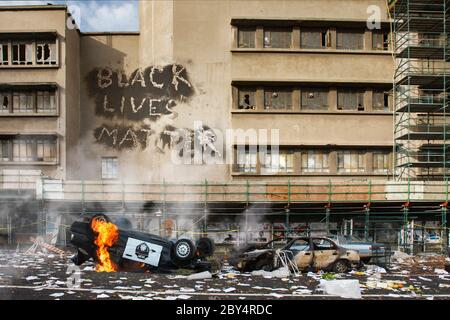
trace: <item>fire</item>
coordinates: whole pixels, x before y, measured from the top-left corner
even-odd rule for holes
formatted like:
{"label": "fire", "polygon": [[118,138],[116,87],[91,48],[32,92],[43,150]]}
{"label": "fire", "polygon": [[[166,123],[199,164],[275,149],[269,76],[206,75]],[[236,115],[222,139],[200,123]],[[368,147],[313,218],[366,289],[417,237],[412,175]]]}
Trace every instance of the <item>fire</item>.
{"label": "fire", "polygon": [[96,266],[96,271],[101,272],[113,272],[117,271],[117,266],[111,261],[110,256],[108,249],[114,245],[118,239],[119,234],[117,226],[110,222],[103,221],[98,219],[93,219],[92,224],[92,229],[98,234],[96,240],[95,238],[95,243],[97,247],[97,254],[98,262]]}

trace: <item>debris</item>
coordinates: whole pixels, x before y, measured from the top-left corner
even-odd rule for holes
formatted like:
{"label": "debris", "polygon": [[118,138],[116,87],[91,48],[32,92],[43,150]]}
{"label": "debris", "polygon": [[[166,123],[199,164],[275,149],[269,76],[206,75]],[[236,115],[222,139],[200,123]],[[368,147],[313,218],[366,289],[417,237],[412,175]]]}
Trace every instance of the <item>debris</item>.
{"label": "debris", "polygon": [[193,280],[208,279],[212,278],[212,276],[211,272],[207,271],[206,271],[204,272],[203,272],[192,274],[186,277],[187,280]]}
{"label": "debris", "polygon": [[232,287],[228,287],[230,288],[226,288],[222,290],[227,293],[232,292],[236,290],[236,288]]}
{"label": "debris", "polygon": [[423,277],[419,276],[418,278],[425,281],[431,281],[433,280]]}
{"label": "debris", "polygon": [[434,271],[435,273],[440,274],[448,274],[448,273],[447,271],[443,269],[435,268]]}
{"label": "debris", "polygon": [[332,273],[326,273],[322,274],[321,278],[325,280],[332,280],[336,279],[336,275]]}
{"label": "debris", "polygon": [[258,270],[254,271],[250,274],[253,276],[261,276],[269,278],[273,277],[278,278],[282,278],[289,277],[290,273],[288,268],[284,267],[283,267],[276,270],[269,272],[270,271]]}
{"label": "debris", "polygon": [[103,294],[99,294],[98,296],[97,294],[97,299],[105,298],[109,298],[109,295]]}
{"label": "debris", "polygon": [[370,272],[382,273],[386,273],[386,270],[383,268],[376,265],[366,265],[366,270]]}
{"label": "debris", "polygon": [[55,297],[56,298],[64,296],[64,293],[54,293],[49,295],[52,297]]}
{"label": "debris", "polygon": [[38,277],[34,276],[29,276],[25,278],[28,282],[29,281],[40,279]]}
{"label": "debris", "polygon": [[269,294],[269,295],[274,297],[278,299],[283,297],[283,295],[275,293],[273,293]]}
{"label": "debris", "polygon": [[345,298],[360,299],[362,298],[360,285],[358,280],[320,280],[320,287],[324,292],[326,294],[332,295],[336,295]]}

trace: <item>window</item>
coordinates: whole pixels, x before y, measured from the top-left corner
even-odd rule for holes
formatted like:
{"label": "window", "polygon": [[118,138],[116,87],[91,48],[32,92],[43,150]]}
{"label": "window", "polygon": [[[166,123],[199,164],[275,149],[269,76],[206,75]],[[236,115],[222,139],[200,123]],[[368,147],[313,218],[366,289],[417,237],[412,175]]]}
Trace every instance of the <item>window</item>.
{"label": "window", "polygon": [[0,114],[9,114],[13,113],[18,114],[33,114],[37,113],[48,114],[56,114],[57,110],[56,89],[38,90],[33,90],[22,88],[18,89],[12,89],[15,91],[0,91]]}
{"label": "window", "polygon": [[337,171],[341,173],[351,173],[364,172],[365,170],[364,151],[338,151],[337,156],[338,154],[338,166]]}
{"label": "window", "polygon": [[102,179],[117,179],[118,177],[118,159],[115,157],[105,157],[103,158],[102,159]]}
{"label": "window", "polygon": [[364,47],[364,34],[363,32],[353,31],[338,31],[337,34],[337,49],[354,50],[362,50]]}
{"label": "window", "polygon": [[256,90],[254,89],[239,89],[238,98],[238,109],[254,109],[256,108],[255,99]]}
{"label": "window", "polygon": [[17,92],[13,92],[13,112],[16,113],[33,113],[34,111],[34,95],[32,92],[28,91],[15,91]]}
{"label": "window", "polygon": [[420,46],[431,47],[436,47],[444,45],[445,39],[445,38],[442,34],[438,33],[419,33],[418,36],[418,41]]}
{"label": "window", "polygon": [[373,172],[376,173],[387,173],[389,172],[390,164],[390,153],[388,152],[374,152],[373,155]]}
{"label": "window", "polygon": [[372,33],[372,49],[375,50],[388,50],[388,34],[382,33],[374,33],[376,32]]}
{"label": "window", "polygon": [[372,109],[378,111],[389,111],[389,93],[382,91],[373,91],[372,102]]}
{"label": "window", "polygon": [[324,89],[316,88],[304,88],[302,90],[301,101],[301,105],[302,109],[309,110],[328,110],[328,90]]}
{"label": "window", "polygon": [[339,91],[338,92],[338,109],[341,110],[351,110],[364,111],[364,93],[363,91],[351,90],[341,90]]}
{"label": "window", "polygon": [[3,162],[7,162],[11,161],[11,141],[6,139],[0,139],[0,161]]}
{"label": "window", "polygon": [[32,65],[33,63],[32,58],[33,54],[33,44],[29,43],[14,43],[12,46],[12,59],[13,65]]}
{"label": "window", "polygon": [[328,32],[320,30],[309,29],[301,29],[300,47],[303,48],[319,49],[322,48],[330,47],[331,45],[330,41],[331,39]]}
{"label": "window", "polygon": [[280,150],[277,152],[269,152],[271,151],[266,152],[265,157],[263,169],[265,173],[293,173],[294,152],[291,150]]}
{"label": "window", "polygon": [[241,147],[237,147],[237,168],[238,172],[251,173],[256,173],[257,159],[257,154],[256,150],[249,150],[247,147],[245,150]]}
{"label": "window", "polygon": [[9,63],[9,51],[8,53],[9,48],[8,44],[2,43],[0,43],[0,65],[8,65]]}
{"label": "window", "polygon": [[272,109],[276,110],[285,109],[292,109],[292,89],[275,88],[265,89],[264,104],[264,108],[267,110]]}
{"label": "window", "polygon": [[254,28],[239,28],[238,33],[238,48],[255,48],[255,38],[256,32]]}
{"label": "window", "polygon": [[17,137],[13,136],[9,137],[5,137],[0,138],[0,161],[7,162],[11,161],[20,162],[44,162],[48,163],[57,161],[57,140],[55,137],[47,136],[25,136]]}
{"label": "window", "polygon": [[55,113],[56,111],[55,91],[37,91],[37,112],[40,113]]}
{"label": "window", "polygon": [[264,48],[291,48],[292,42],[292,29],[282,28],[271,28],[273,29],[264,30]]}
{"label": "window", "polygon": [[11,101],[11,93],[9,92],[0,92],[0,114],[10,113]]}
{"label": "window", "polygon": [[302,152],[302,163],[301,168],[303,173],[316,172],[329,172],[329,162],[328,164],[329,153],[324,151],[318,150],[311,150],[309,151]]}

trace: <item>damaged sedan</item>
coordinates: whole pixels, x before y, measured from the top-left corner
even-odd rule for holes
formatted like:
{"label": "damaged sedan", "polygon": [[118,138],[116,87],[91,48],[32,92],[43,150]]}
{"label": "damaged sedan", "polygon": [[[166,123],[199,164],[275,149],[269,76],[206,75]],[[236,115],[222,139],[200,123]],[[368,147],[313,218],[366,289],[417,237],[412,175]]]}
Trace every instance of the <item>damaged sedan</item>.
{"label": "damaged sedan", "polygon": [[155,270],[168,271],[172,269],[187,268],[198,270],[209,270],[211,266],[205,259],[212,255],[214,250],[214,242],[208,238],[200,238],[195,245],[193,241],[185,238],[172,241],[155,235],[137,231],[121,229],[104,214],[82,216],[82,221],[75,221],[70,228],[71,236],[71,244],[77,248],[77,254],[71,259],[77,266],[92,258],[97,264],[96,270],[105,272],[120,271]]}
{"label": "damaged sedan", "polygon": [[330,239],[322,237],[302,237],[293,239],[280,249],[273,248],[273,242],[269,242],[266,247],[246,251],[230,258],[229,262],[239,270],[245,272],[263,269],[261,270],[271,271],[281,266],[281,255],[287,257],[300,270],[304,271],[309,269],[316,270],[333,271],[339,273],[343,273],[348,271],[353,268],[357,268],[361,266],[360,258],[357,252],[353,250],[348,250],[338,245]]}

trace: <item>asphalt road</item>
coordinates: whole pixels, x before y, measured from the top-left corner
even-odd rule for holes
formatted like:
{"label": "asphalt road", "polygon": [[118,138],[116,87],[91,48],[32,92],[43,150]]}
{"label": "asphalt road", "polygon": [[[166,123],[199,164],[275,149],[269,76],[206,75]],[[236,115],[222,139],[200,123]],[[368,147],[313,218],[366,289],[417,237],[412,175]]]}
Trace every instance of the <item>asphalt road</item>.
{"label": "asphalt road", "polygon": [[[238,300],[309,299],[342,299],[338,296],[326,295],[319,287],[321,274],[305,273],[297,277],[281,278],[268,278],[246,274],[237,274],[231,270],[224,270],[212,279],[192,280],[177,278],[177,273],[167,274],[143,273],[97,273],[92,262],[82,265],[79,272],[79,283],[72,280],[77,278],[74,267],[69,261],[68,257],[61,257],[51,254],[39,254],[27,255],[6,250],[0,250],[0,300],[68,300],[105,299],[148,300]],[[394,270],[379,274],[381,279],[373,280],[373,273],[367,272],[363,275],[351,274],[337,275],[338,279],[357,279],[362,287],[362,299],[424,299],[433,300],[450,299],[450,275],[442,275],[429,270],[421,273],[412,273],[395,266]],[[399,288],[372,287],[374,283],[385,283],[395,281],[400,284]]]}

